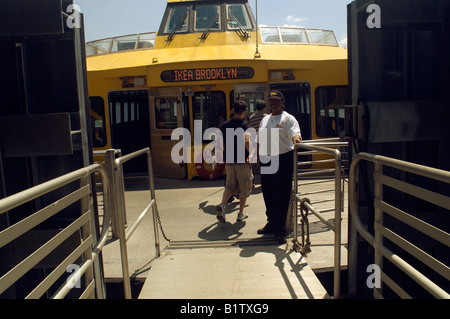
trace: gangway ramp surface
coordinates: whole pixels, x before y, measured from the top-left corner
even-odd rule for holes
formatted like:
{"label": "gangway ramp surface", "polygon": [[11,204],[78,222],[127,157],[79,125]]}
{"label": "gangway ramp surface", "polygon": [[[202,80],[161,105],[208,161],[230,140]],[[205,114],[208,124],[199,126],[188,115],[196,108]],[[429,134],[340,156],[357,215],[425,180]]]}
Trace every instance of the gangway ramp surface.
{"label": "gangway ramp surface", "polygon": [[[130,274],[132,278],[145,281],[140,298],[261,298],[329,298],[313,273],[320,269],[332,269],[334,234],[320,227],[313,218],[310,218],[312,251],[305,259],[290,249],[292,237],[286,244],[278,245],[272,235],[258,235],[257,230],[266,224],[265,208],[258,176],[256,176],[256,185],[247,201],[245,210],[250,217],[243,222],[236,222],[239,203],[237,199],[227,206],[226,223],[219,223],[216,218],[216,205],[220,203],[224,187],[224,180],[194,180],[190,181],[156,178],[156,197],[163,228],[170,240],[169,244],[160,233],[161,249],[161,258],[155,259],[152,218],[146,218],[127,242]],[[126,178],[126,193],[127,219],[131,224],[142,210],[148,201],[148,183],[146,178]],[[104,249],[104,263],[105,277],[112,282],[120,281],[122,276],[119,243],[117,239],[107,244]],[[346,238],[343,238],[342,258],[344,263],[346,254]],[[343,230],[343,237],[348,233]]]}
{"label": "gangway ramp surface", "polygon": [[216,241],[195,240],[174,242],[170,244],[160,257],[154,262],[139,296],[140,299],[325,299],[330,297],[316,276],[301,255],[289,249],[286,244],[277,245],[270,236],[265,237],[247,239]]}

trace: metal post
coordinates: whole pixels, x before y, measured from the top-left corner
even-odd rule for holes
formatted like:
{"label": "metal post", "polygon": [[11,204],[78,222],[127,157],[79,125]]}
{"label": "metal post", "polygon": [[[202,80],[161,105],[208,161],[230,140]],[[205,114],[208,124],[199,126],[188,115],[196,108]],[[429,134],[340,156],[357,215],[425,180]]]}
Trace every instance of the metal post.
{"label": "metal post", "polygon": [[357,263],[358,241],[358,234],[355,222],[352,216],[358,215],[358,211],[352,212],[353,209],[357,210],[356,200],[358,196],[358,191],[356,187],[359,183],[359,178],[357,172],[358,165],[356,164],[357,158],[355,157],[352,161],[351,167],[350,165],[349,170],[349,181],[348,190],[349,206],[348,210],[349,226],[348,251],[348,291],[349,295],[356,296],[358,291],[357,286]]}
{"label": "metal post", "polygon": [[[156,203],[152,205],[152,210],[153,224],[154,230],[155,244],[156,258],[160,258],[160,248],[159,231],[157,218]],[[147,155],[148,174],[151,197],[151,201],[156,200],[155,197],[155,190],[152,165],[151,152],[148,148]]]}
{"label": "metal post", "polygon": [[[111,224],[112,232],[112,237],[116,239],[119,238],[119,232],[118,230],[120,226],[117,219],[117,208],[114,199],[116,198],[115,177],[114,167],[115,153],[116,151],[113,149],[108,149],[105,154],[105,168],[108,176],[109,184],[109,188],[111,192],[111,196],[112,200],[111,202],[110,209],[112,220]],[[104,210],[105,208],[105,201],[104,203]]]}
{"label": "metal post", "polygon": [[113,190],[116,201],[115,205],[116,207],[115,211],[116,213],[116,220],[118,227],[116,230],[118,233],[121,256],[123,278],[124,292],[125,299],[132,299],[131,290],[129,270],[127,250],[126,236],[125,232],[124,209],[124,194],[121,190],[123,181],[121,178],[121,174],[122,166],[119,162],[118,166],[114,159],[115,186],[115,190]]}
{"label": "metal post", "polygon": [[296,147],[295,145],[293,154],[294,158],[293,162],[294,164],[294,199],[293,208],[294,212],[293,229],[294,234],[293,235],[294,240],[293,238],[294,245],[298,244],[298,200],[296,195],[298,194],[298,152],[297,145]]}
{"label": "metal post", "polygon": [[256,45],[255,58],[260,58],[261,56],[259,52],[259,42],[258,27],[259,29],[258,22],[258,0],[255,0],[256,8],[256,25],[255,29],[256,33]]}
{"label": "metal post", "polygon": [[[374,260],[375,264],[379,266],[383,270],[383,256],[378,248],[383,246],[383,236],[379,230],[378,232],[375,224],[383,225],[383,211],[379,206],[375,204],[374,213],[374,230],[375,234],[374,251],[375,255]],[[383,197],[383,186],[377,179],[376,175],[382,175],[383,165],[377,162],[374,162],[374,195],[375,203],[377,199],[378,200],[382,201]],[[380,295],[383,295],[382,285],[378,291]],[[376,299],[377,292],[374,288],[374,296]]]}
{"label": "metal post", "polygon": [[[115,166],[120,167],[120,172],[117,174],[118,182],[116,182],[116,186],[118,187],[118,191],[124,195],[120,197],[120,204],[122,208],[123,220],[123,224],[126,228],[127,224],[127,218],[125,206],[125,197],[124,199],[125,190],[124,181],[123,166],[117,166],[115,163]],[[116,154],[119,158],[122,157],[122,153],[121,149],[116,149]]]}
{"label": "metal post", "polygon": [[341,153],[337,148],[335,151],[335,219],[334,228],[335,240],[334,263],[334,296],[337,300],[340,296],[340,281],[341,247],[341,198]]}

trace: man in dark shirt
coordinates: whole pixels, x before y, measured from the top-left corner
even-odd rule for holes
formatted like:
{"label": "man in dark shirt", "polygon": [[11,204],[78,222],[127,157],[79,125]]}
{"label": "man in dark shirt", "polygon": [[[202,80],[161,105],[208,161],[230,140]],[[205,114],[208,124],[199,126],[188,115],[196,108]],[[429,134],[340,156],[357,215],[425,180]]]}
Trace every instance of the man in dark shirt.
{"label": "man in dark shirt", "polygon": [[243,210],[252,188],[253,184],[253,176],[251,166],[252,163],[256,162],[256,146],[254,142],[255,134],[252,134],[252,130],[248,122],[244,121],[247,108],[247,104],[243,101],[239,101],[233,104],[234,113],[234,117],[230,120],[223,123],[220,128],[223,137],[225,168],[226,166],[227,177],[226,186],[223,195],[221,204],[217,206],[217,219],[222,222],[226,222],[225,217],[226,205],[230,196],[239,194],[240,205],[237,219],[238,223],[249,217]]}

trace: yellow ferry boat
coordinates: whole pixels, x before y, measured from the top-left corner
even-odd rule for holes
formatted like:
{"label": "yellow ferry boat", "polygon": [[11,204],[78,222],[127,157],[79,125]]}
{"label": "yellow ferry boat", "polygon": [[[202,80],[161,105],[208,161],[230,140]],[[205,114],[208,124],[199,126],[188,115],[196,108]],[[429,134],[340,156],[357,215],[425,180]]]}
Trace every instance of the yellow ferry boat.
{"label": "yellow ferry boat", "polygon": [[[174,163],[171,159],[171,150],[178,141],[171,139],[172,131],[178,127],[183,127],[193,131],[195,120],[201,121],[202,133],[209,128],[219,126],[222,121],[230,118],[231,105],[238,99],[245,100],[249,106],[248,116],[255,112],[256,100],[266,99],[269,89],[279,89],[284,93],[286,100],[286,110],[298,119],[304,140],[328,137],[337,137],[344,127],[344,103],[347,93],[347,50],[339,46],[333,31],[290,27],[258,27],[251,7],[247,0],[199,1],[181,1],[169,0],[158,32],[123,36],[93,41],[86,44],[88,80],[95,150],[121,149],[123,154],[148,146],[152,148],[154,171],[158,176],[190,179],[196,176],[213,179],[221,175],[224,166],[219,164]],[[140,170],[138,163],[133,168]]]}

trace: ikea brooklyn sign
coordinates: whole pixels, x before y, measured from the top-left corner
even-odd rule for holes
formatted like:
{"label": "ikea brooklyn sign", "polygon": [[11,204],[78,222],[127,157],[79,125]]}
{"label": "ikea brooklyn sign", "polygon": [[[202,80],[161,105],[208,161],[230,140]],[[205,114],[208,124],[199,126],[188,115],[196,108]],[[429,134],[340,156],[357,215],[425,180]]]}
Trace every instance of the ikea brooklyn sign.
{"label": "ikea brooklyn sign", "polygon": [[208,68],[188,69],[170,70],[166,70],[161,73],[161,80],[165,82],[178,82],[201,81],[231,80],[242,79],[249,79],[253,78],[254,74],[253,68],[249,67],[222,67],[220,68]]}

